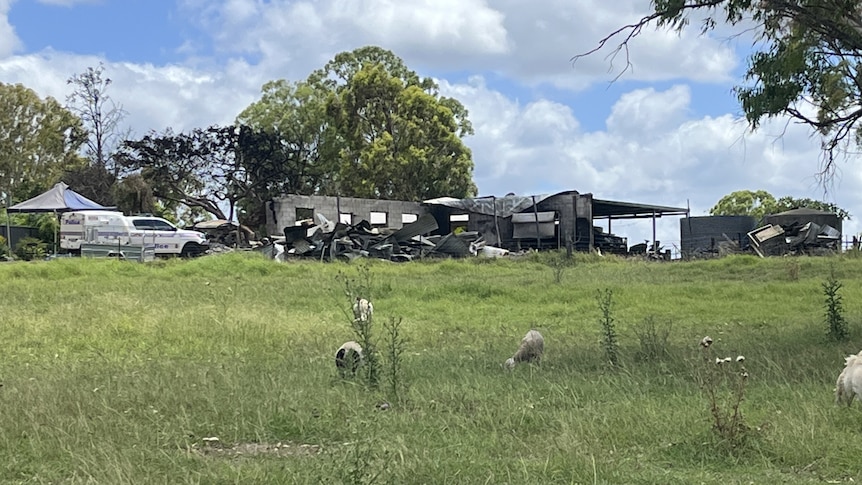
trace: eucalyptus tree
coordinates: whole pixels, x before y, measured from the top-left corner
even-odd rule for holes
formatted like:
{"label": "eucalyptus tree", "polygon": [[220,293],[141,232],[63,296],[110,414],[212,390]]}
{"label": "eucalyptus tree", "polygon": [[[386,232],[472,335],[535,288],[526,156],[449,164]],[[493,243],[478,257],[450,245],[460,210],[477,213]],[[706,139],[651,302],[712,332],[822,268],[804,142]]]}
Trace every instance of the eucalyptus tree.
{"label": "eucalyptus tree", "polygon": [[303,82],[275,81],[264,85],[262,98],[243,111],[238,120],[255,128],[276,133],[297,155],[288,170],[296,181],[285,186],[297,193],[417,200],[445,195],[460,197],[475,195],[476,187],[472,180],[473,164],[471,152],[461,139],[474,133],[465,107],[455,99],[440,95],[438,85],[430,78],[422,78],[390,51],[377,47],[369,46],[338,54],[322,68],[315,71]]}

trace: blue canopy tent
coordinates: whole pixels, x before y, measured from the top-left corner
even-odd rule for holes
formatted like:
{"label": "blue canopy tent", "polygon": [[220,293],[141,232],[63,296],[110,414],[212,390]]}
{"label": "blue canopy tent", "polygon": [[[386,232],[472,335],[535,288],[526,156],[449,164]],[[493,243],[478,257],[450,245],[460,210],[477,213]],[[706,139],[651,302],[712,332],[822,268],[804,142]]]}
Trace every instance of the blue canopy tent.
{"label": "blue canopy tent", "polygon": [[[11,206],[7,208],[7,229],[9,226],[9,213],[45,213],[50,212],[58,215],[65,212],[87,210],[115,210],[117,207],[109,207],[103,206],[69,189],[68,185],[63,182],[59,182],[46,192],[30,199]],[[55,253],[57,243],[55,234]]]}

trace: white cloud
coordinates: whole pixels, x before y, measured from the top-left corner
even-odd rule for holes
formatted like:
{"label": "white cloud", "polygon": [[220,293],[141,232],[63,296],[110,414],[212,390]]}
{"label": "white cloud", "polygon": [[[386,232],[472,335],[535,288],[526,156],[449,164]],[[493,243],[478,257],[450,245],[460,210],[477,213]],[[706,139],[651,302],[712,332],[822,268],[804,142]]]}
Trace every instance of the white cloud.
{"label": "white cloud", "polygon": [[658,93],[652,88],[636,90],[623,95],[613,107],[610,117],[606,121],[608,130],[615,133],[635,135],[661,132],[678,125],[688,117],[688,109],[691,99],[690,89],[684,85],[676,85],[670,89]]}
{"label": "white cloud", "polygon": [[179,65],[156,66],[145,64],[113,63],[95,56],[76,56],[47,50],[39,55],[18,56],[0,60],[0,80],[9,83],[22,83],[43,97],[51,96],[63,103],[73,88],[65,81],[73,74],[103,62],[107,75],[113,80],[108,95],[128,112],[126,120],[135,135],[141,136],[152,130],[161,131],[171,126],[177,132],[217,124],[231,124],[238,113],[257,99],[262,80],[249,75],[249,66],[239,61],[230,63],[220,72],[202,71]]}
{"label": "white cloud", "polygon": [[15,0],[0,0],[0,58],[10,55],[17,51],[21,48],[21,41],[17,36],[14,27],[8,22],[8,13],[12,3]]}
{"label": "white cloud", "polygon": [[[274,0],[266,3],[253,0],[223,0],[217,1],[185,0],[186,11],[210,33],[219,49],[229,53],[258,56],[262,68],[281,77],[303,78],[312,70],[321,66],[339,52],[365,45],[378,45],[392,51],[416,70],[494,72],[527,84],[547,83],[567,89],[583,89],[597,82],[609,82],[625,66],[623,53],[612,64],[607,57],[615,44],[571,64],[572,57],[595,48],[601,38],[623,25],[637,20],[649,11],[642,0],[586,1],[547,0],[529,3],[518,0],[419,0],[408,2],[389,0]],[[726,82],[739,62],[731,45],[694,31],[678,34],[664,30],[645,29],[630,45],[632,68],[623,79],[648,81],[678,79],[712,82]]]}

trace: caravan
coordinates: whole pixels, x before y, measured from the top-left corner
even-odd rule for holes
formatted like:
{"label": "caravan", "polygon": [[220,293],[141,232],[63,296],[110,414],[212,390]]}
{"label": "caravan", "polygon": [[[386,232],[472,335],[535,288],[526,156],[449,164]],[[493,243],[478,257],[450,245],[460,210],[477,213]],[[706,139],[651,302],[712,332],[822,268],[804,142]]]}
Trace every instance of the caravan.
{"label": "caravan", "polygon": [[61,218],[60,233],[60,247],[68,252],[79,253],[83,244],[115,245],[119,246],[128,245],[153,247],[156,255],[176,255],[187,257],[200,255],[209,248],[205,235],[199,232],[179,229],[168,221],[159,217],[145,216],[125,216],[122,212],[91,210],[64,213]]}

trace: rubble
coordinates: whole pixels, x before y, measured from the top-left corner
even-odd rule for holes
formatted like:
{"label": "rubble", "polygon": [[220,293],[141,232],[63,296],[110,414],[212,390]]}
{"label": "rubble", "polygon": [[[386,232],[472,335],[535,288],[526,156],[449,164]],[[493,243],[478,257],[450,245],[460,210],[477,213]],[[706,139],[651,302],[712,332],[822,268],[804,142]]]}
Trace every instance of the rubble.
{"label": "rubble", "polygon": [[809,222],[802,224],[795,222],[787,225],[767,224],[748,233],[752,248],[760,257],[779,256],[790,254],[821,254],[839,250],[841,234],[838,230],[828,225],[821,225],[814,222]]}
{"label": "rubble", "polygon": [[346,261],[367,257],[402,262],[431,257],[497,257],[508,255],[509,251],[488,245],[477,231],[466,231],[441,235],[429,235],[438,229],[437,221],[432,215],[426,214],[396,230],[373,227],[368,221],[362,220],[353,225],[331,221],[316,213],[317,221],[304,220],[283,229],[284,237],[268,241],[257,250],[274,259],[304,258],[325,261],[339,260]]}
{"label": "rubble", "polygon": [[253,246],[254,236],[254,232],[249,228],[243,225],[239,225],[235,222],[221,219],[216,219],[196,223],[190,229],[204,233],[211,244],[225,246],[229,248],[236,247],[248,247]]}

